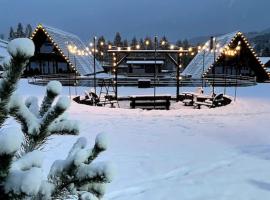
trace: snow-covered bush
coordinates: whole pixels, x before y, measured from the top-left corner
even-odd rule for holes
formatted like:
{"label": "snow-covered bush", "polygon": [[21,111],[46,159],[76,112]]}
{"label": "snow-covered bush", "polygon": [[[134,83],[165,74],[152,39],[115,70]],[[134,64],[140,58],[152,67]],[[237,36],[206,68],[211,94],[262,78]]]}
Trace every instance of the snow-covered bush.
{"label": "snow-covered bush", "polygon": [[[29,58],[33,56],[35,47],[31,40],[19,38],[10,42],[8,46],[8,50],[11,56],[10,61],[5,64],[5,74],[2,80],[0,80],[0,198],[5,200],[30,199],[36,200],[63,199],[67,197],[73,197],[76,199],[99,199],[104,195],[105,189],[105,184],[111,181],[112,176],[110,164],[93,162],[97,156],[107,148],[106,137],[102,134],[98,135],[93,148],[87,148],[87,142],[85,138],[79,138],[70,151],[66,159],[55,161],[50,170],[48,177],[44,180],[42,173],[42,161],[43,159],[41,151],[47,140],[52,134],[56,134],[60,135],[65,134],[77,135],[79,131],[78,123],[67,119],[64,113],[68,108],[70,104],[70,100],[66,97],[57,98],[62,89],[61,83],[57,81],[53,81],[48,84],[44,98],[40,106],[36,97],[28,97],[25,102],[18,95],[14,94],[19,79]],[[3,126],[4,122],[10,116],[14,117],[21,125],[21,131],[14,128],[8,128]]]}

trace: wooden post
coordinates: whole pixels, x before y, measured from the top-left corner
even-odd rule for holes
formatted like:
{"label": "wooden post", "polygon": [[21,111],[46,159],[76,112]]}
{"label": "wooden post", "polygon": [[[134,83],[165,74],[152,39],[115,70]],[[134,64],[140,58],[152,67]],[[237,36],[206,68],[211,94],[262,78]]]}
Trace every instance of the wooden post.
{"label": "wooden post", "polygon": [[180,71],[181,59],[179,54],[178,53],[177,58],[178,62],[176,63],[178,63],[176,67],[176,81],[177,85],[176,92],[176,100],[178,103],[179,99],[179,95],[180,87],[179,89],[180,85]]}
{"label": "wooden post", "polygon": [[117,57],[118,57],[116,53],[115,58],[117,59],[113,61],[113,70],[115,77],[114,81],[115,91],[115,98],[117,101],[118,97],[118,71],[117,62],[118,64]]}
{"label": "wooden post", "polygon": [[96,95],[96,35],[93,40],[94,50],[93,59],[94,57],[94,90]]}
{"label": "wooden post", "polygon": [[154,68],[154,110],[156,106],[156,83],[157,75],[156,66],[157,52],[157,36],[155,36],[154,42],[155,50],[154,57],[155,61]]}

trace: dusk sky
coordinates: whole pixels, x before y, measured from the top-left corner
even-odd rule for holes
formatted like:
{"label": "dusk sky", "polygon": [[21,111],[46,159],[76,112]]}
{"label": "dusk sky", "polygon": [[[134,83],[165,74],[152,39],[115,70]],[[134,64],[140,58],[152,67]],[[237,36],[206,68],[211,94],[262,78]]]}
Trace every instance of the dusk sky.
{"label": "dusk sky", "polygon": [[1,0],[0,25],[0,33],[4,33],[7,35],[10,26],[16,26],[19,21],[25,24],[29,23],[34,26],[40,22],[52,26],[77,34],[85,41],[94,35],[104,35],[111,40],[117,31],[121,32],[124,38],[130,39],[134,36],[151,36],[156,35],[160,37],[165,35],[172,41],[177,39],[181,39],[218,33],[224,33],[236,30],[244,31],[260,31],[270,27],[270,11],[270,0],[42,0]]}

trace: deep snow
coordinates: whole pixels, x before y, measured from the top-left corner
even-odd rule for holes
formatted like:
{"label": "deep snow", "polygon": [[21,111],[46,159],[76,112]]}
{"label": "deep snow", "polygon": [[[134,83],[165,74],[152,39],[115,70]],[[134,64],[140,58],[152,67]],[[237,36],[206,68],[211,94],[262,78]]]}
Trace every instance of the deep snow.
{"label": "deep snow", "polygon": [[[98,160],[109,161],[115,165],[116,171],[115,178],[108,188],[105,199],[128,200],[173,200],[177,199],[188,200],[225,200],[229,199],[246,200],[264,200],[270,198],[270,136],[269,132],[270,106],[270,84],[261,84],[253,87],[239,88],[237,101],[226,107],[214,109],[207,109],[195,110],[182,107],[181,103],[172,106],[180,108],[168,111],[150,111],[93,107],[79,105],[73,102],[68,112],[70,118],[80,120],[80,136],[86,136],[93,146],[96,134],[104,132],[108,134],[109,138],[108,150]],[[48,173],[49,167],[55,159],[64,159],[72,145],[76,140],[78,136],[53,136],[44,150],[44,175]],[[25,97],[36,95],[41,100],[46,88],[41,86],[28,85],[26,80],[21,80],[18,92]],[[120,95],[153,93],[151,89],[124,88],[122,86],[119,90]],[[175,94],[175,88],[158,88],[158,93]],[[64,93],[69,95],[69,89],[64,86]],[[78,88],[78,93],[82,94],[85,88]],[[233,87],[229,94],[233,94]],[[71,92],[74,94],[74,87]],[[184,90],[191,90],[189,87]]]}

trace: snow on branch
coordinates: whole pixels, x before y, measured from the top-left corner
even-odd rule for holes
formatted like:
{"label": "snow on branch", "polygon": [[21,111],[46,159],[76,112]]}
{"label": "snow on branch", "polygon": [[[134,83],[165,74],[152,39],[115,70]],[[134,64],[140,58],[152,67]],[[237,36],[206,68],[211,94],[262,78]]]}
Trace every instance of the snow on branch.
{"label": "snow on branch", "polygon": [[34,55],[34,51],[31,49],[34,49],[34,45],[32,41],[32,40],[24,38],[25,39],[19,38],[21,39],[16,39],[12,41],[8,44],[8,50],[12,57],[9,63],[5,65],[6,70],[4,74],[3,78],[0,83],[0,126],[3,125],[3,124],[6,119],[8,115],[8,112],[6,106],[13,92],[15,91],[17,83],[20,78],[27,63],[29,58]]}
{"label": "snow on branch", "polygon": [[43,116],[49,110],[52,105],[52,104],[57,96],[61,93],[62,87],[61,83],[58,81],[50,81],[47,86],[46,95],[45,95],[41,105],[40,111],[40,115]]}
{"label": "snow on branch", "polygon": [[[41,152],[37,149],[41,149],[48,139],[53,134],[79,134],[79,127],[77,122],[69,120],[65,117],[64,113],[68,108],[70,104],[70,100],[66,97],[60,97],[54,105],[55,100],[62,90],[62,86],[60,82],[56,81],[51,82],[47,85],[46,94],[40,107],[39,106],[37,97],[28,97],[24,103],[21,97],[13,94],[16,88],[19,79],[29,58],[34,54],[35,48],[32,41],[28,39],[17,39],[10,42],[8,46],[8,50],[11,55],[11,59],[9,63],[5,64],[5,70],[4,77],[0,82],[0,199],[14,200],[15,199],[37,199],[41,200],[60,199],[71,196],[81,200],[96,200],[101,198],[105,193],[105,184],[112,180],[112,167],[105,163],[96,163],[92,161],[101,153],[107,149],[107,140],[105,135],[101,134],[96,137],[95,144],[92,149],[87,149],[87,142],[85,138],[79,138],[70,151],[66,159],[55,161],[50,170],[47,180],[43,180],[42,164],[43,158]],[[3,128],[3,124],[9,115],[13,116],[21,125],[21,130]]]}
{"label": "snow on branch", "polygon": [[106,163],[89,163],[89,158],[93,156],[93,150],[97,152],[95,158],[101,152],[105,150],[105,148],[99,148],[105,146],[104,141],[102,141],[106,139],[100,139],[106,137],[103,135],[98,135],[96,141],[94,148],[91,150],[86,148],[87,142],[85,138],[79,138],[73,146],[65,160],[61,160],[55,161],[51,168],[50,172],[48,176],[48,180],[55,185],[55,192],[51,195],[57,195],[58,192],[66,189],[67,190],[77,193],[79,196],[85,192],[89,192],[97,198],[101,198],[105,192],[105,183],[111,182],[113,174],[112,166]]}

